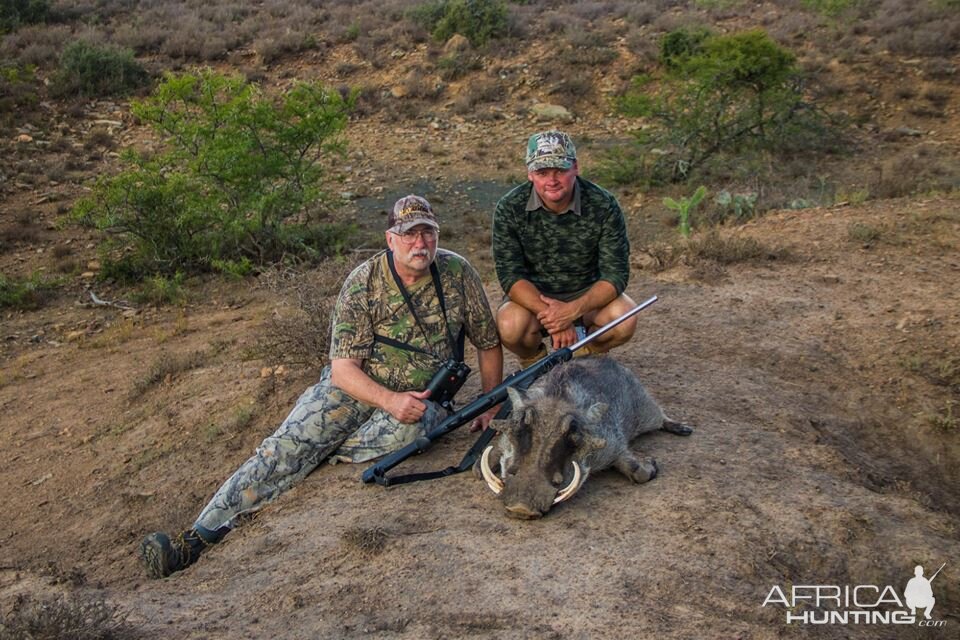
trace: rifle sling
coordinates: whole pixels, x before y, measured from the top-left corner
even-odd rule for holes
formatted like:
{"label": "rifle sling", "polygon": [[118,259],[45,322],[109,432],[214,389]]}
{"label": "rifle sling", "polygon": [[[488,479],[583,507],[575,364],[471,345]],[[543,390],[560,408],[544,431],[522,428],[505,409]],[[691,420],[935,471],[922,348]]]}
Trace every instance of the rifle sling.
{"label": "rifle sling", "polygon": [[[476,460],[497,433],[494,429],[487,427],[467,452],[458,465],[448,467],[442,470],[429,472],[406,474],[390,478],[383,476],[383,486],[389,486],[396,485],[451,476],[466,471],[471,468]],[[495,416],[495,419],[504,419],[511,413],[510,400],[506,399]]]}

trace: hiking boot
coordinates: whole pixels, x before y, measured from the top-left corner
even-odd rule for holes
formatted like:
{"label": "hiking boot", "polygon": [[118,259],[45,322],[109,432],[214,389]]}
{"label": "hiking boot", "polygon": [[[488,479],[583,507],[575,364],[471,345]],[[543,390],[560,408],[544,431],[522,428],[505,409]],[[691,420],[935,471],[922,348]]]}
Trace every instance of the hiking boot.
{"label": "hiking boot", "polygon": [[595,345],[588,343],[580,348],[574,352],[573,357],[578,358],[587,356],[592,355],[600,355],[606,353],[606,351],[598,349]]}
{"label": "hiking boot", "polygon": [[548,355],[547,347],[541,342],[536,353],[529,357],[525,358],[518,357],[519,365],[521,369],[525,369],[531,366]]}
{"label": "hiking boot", "polygon": [[182,532],[172,540],[164,532],[156,532],[149,535],[143,540],[140,546],[140,554],[148,576],[155,579],[166,577],[191,565],[197,560],[204,549],[210,545],[194,528]]}

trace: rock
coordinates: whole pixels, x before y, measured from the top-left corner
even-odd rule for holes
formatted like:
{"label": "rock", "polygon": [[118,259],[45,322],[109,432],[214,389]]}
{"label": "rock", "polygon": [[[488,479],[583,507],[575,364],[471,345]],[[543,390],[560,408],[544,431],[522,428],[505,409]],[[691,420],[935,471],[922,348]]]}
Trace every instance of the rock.
{"label": "rock", "polygon": [[101,265],[99,260],[90,260],[87,264],[87,269],[90,271],[97,271],[101,269]]}
{"label": "rock", "polygon": [[568,109],[560,105],[555,105],[544,103],[539,103],[530,107],[530,111],[538,121],[556,121],[566,123],[572,122],[575,119]]}
{"label": "rock", "polygon": [[445,44],[443,48],[443,52],[448,55],[462,53],[470,49],[470,43],[467,38],[459,34],[454,34]]}
{"label": "rock", "polygon": [[82,273],[80,276],[83,279],[91,279],[95,278],[97,274],[95,272],[91,271],[87,271]]}
{"label": "rock", "polygon": [[85,331],[81,330],[74,330],[76,331],[71,331],[66,334],[65,338],[67,342],[73,342],[78,340],[85,335]]}
{"label": "rock", "polygon": [[390,90],[390,95],[398,99],[408,96],[408,91],[406,87],[402,85],[394,85]]}
{"label": "rock", "polygon": [[905,136],[914,137],[918,137],[922,136],[922,131],[904,126],[905,127],[898,127],[895,131],[899,134]]}

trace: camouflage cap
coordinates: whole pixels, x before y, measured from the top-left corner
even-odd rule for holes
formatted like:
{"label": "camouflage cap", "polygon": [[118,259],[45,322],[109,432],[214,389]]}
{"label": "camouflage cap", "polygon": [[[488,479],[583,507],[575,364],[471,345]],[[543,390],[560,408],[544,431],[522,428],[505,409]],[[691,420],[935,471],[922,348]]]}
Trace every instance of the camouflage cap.
{"label": "camouflage cap", "polygon": [[573,142],[568,134],[554,130],[535,133],[529,139],[527,144],[526,163],[528,171],[534,171],[546,168],[570,169],[576,160],[576,150]]}
{"label": "camouflage cap", "polygon": [[398,200],[395,204],[392,212],[388,215],[387,230],[397,233],[402,233],[417,225],[425,224],[439,230],[439,224],[430,204],[426,199],[415,195],[408,195]]}

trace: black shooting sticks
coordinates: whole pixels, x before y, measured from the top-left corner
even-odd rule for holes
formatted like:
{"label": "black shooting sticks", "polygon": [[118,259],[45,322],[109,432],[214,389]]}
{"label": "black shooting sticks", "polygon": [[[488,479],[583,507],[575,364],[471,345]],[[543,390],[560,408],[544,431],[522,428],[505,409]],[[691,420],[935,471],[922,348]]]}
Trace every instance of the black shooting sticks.
{"label": "black shooting sticks", "polygon": [[390,479],[384,474],[411,456],[425,451],[440,437],[462,426],[507,399],[507,387],[525,389],[534,381],[558,365],[572,359],[574,352],[598,337],[651,305],[658,300],[657,296],[653,296],[623,315],[608,323],[569,347],[559,349],[527,368],[513,373],[491,391],[481,395],[461,409],[451,414],[433,429],[410,444],[388,455],[375,464],[364,470],[361,478],[364,483],[376,483],[386,487],[390,485]]}

